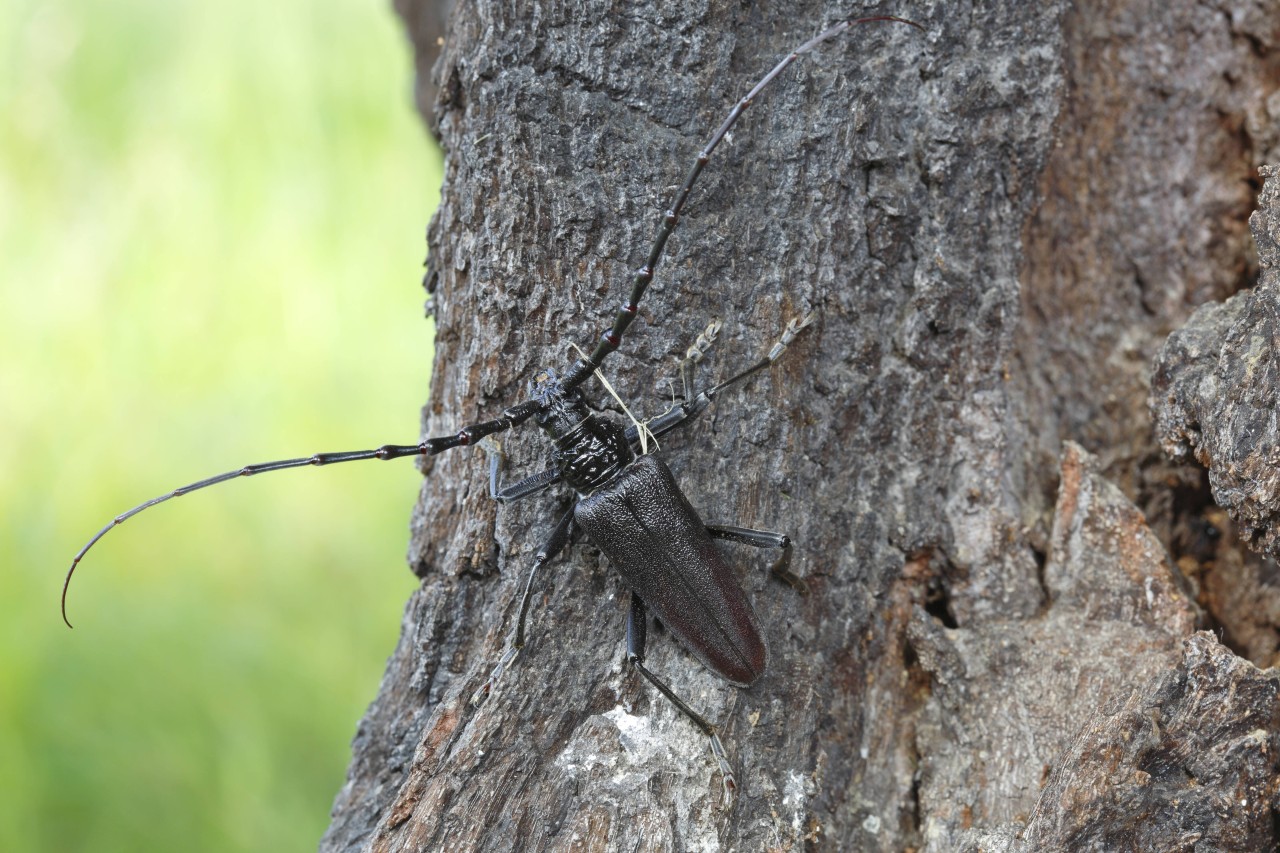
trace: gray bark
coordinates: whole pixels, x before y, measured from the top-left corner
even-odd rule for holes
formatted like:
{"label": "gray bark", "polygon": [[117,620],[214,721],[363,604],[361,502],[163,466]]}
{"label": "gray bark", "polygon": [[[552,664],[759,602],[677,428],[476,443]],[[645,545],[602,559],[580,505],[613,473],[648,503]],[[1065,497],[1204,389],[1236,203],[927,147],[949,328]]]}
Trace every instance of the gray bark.
{"label": "gray bark", "polygon": [[[501,654],[531,557],[567,501],[551,495],[498,509],[488,500],[483,455],[464,448],[428,460],[409,558],[423,585],[406,607],[401,641],[355,741],[353,762],[322,850],[683,850],[1228,849],[1276,843],[1276,679],[1233,653],[1269,663],[1280,622],[1257,605],[1277,583],[1273,565],[1245,552],[1196,471],[1162,460],[1147,416],[1148,368],[1162,341],[1201,303],[1230,296],[1257,273],[1245,222],[1254,202],[1256,165],[1276,151],[1275,3],[1094,2],[877,7],[921,21],[928,35],[900,26],[862,26],[795,65],[759,99],[707,167],[623,349],[606,364],[609,378],[642,418],[666,409],[677,358],[712,317],[726,324],[699,377],[712,382],[759,356],[789,319],[814,310],[818,318],[776,366],[663,444],[662,453],[705,520],[788,531],[811,592],[802,598],[767,579],[767,556],[732,551],[770,642],[769,672],[749,691],[727,686],[664,634],[651,634],[649,665],[722,728],[742,790],[733,810],[719,808],[719,782],[699,732],[623,664],[626,590],[589,543],[574,545],[539,580],[528,647],[482,708],[467,704]],[[454,9],[438,64],[434,117],[446,155],[445,197],[428,233],[438,333],[427,434],[447,434],[518,401],[538,368],[566,366],[610,321],[690,160],[732,104],[777,58],[850,10],[818,2],[744,6],[713,1],[675,4],[469,3]],[[530,426],[504,439],[517,471],[545,468],[546,445]],[[1194,628],[1218,626],[1232,650]],[[400,4],[411,26],[422,4]]]}
{"label": "gray bark", "polygon": [[1280,390],[1280,216],[1280,182],[1275,168],[1261,170],[1267,181],[1251,222],[1262,273],[1257,287],[1199,309],[1185,327],[1169,337],[1157,358],[1151,401],[1159,437],[1166,452],[1176,460],[1192,455],[1208,468],[1214,500],[1228,511],[1246,540],[1264,553],[1280,554],[1280,406],[1277,401]]}

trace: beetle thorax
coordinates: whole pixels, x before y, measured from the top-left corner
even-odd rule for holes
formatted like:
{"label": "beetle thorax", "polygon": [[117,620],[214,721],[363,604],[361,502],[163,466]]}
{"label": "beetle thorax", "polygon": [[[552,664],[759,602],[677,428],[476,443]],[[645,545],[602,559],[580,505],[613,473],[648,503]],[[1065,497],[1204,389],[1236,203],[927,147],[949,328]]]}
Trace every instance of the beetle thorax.
{"label": "beetle thorax", "polygon": [[552,457],[565,482],[578,492],[585,495],[610,482],[635,458],[625,434],[624,428],[602,416],[591,413],[576,389],[563,390],[553,372],[548,371],[539,376],[534,385],[533,394],[544,406],[536,416],[538,424],[554,443]]}

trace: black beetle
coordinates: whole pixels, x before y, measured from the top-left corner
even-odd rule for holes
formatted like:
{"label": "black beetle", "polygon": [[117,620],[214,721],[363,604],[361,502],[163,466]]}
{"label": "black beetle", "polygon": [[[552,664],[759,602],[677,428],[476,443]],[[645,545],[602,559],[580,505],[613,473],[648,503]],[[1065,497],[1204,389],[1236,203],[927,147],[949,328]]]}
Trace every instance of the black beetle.
{"label": "black beetle", "polygon": [[[646,606],[706,666],[736,686],[749,686],[764,673],[768,652],[753,610],[733,572],[713,544],[716,538],[783,551],[773,572],[801,590],[804,584],[789,571],[791,543],[785,535],[746,528],[705,525],[677,486],[666,464],[648,452],[648,441],[692,421],[726,388],[742,381],[775,361],[812,317],[793,319],[767,354],[745,370],[706,391],[691,395],[685,367],[699,359],[719,325],[714,322],[689,350],[680,372],[685,380],[684,402],[649,422],[625,428],[589,410],[578,389],[622,343],[695,182],[717,146],[762,90],[797,58],[853,26],[873,22],[898,22],[922,29],[917,23],[893,16],[874,16],[849,20],[829,28],[784,57],[740,99],[698,155],[664,217],[645,264],[636,272],[630,296],[590,356],[581,356],[561,375],[547,369],[534,380],[529,399],[505,410],[499,418],[466,427],[455,435],[436,437],[411,445],[385,445],[374,450],[328,453],[251,465],[181,487],[130,509],[102,528],[74,557],[62,590],[62,614],[66,621],[66,593],[77,565],[94,544],[116,525],[162,501],[238,477],[303,466],[437,454],[451,448],[481,443],[490,455],[490,494],[501,503],[527,497],[563,480],[580,496],[538,551],[523,592],[514,638],[496,667],[472,699],[479,704],[522,648],[533,579],[537,571],[565,547],[575,527],[581,529],[619,571],[632,593],[627,630],[628,660],[707,735],[722,773],[726,796],[737,787],[723,746],[714,727],[645,667]],[[502,449],[488,436],[513,428],[532,417],[553,442],[552,468],[504,488],[498,486]]]}

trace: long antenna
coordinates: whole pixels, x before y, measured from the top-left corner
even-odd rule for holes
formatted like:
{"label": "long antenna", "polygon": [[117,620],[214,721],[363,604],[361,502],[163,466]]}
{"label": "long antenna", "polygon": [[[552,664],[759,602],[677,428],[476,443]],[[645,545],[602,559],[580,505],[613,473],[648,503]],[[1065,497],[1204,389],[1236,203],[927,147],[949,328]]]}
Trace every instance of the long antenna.
{"label": "long antenna", "polygon": [[713,152],[739,118],[768,84],[801,56],[856,25],[880,22],[893,22],[905,24],[927,32],[921,24],[899,17],[883,15],[846,20],[829,28],[786,55],[739,100],[700,152],[662,219],[656,239],[652,245],[645,265],[636,272],[630,296],[618,311],[613,327],[603,333],[590,357],[578,359],[565,374],[562,384],[567,389],[576,387],[601,366],[607,356],[618,349],[626,331],[637,315],[639,304],[652,279],[669,237],[674,230],[694,185]]}
{"label": "long antenna", "polygon": [[430,453],[429,446],[425,443],[412,445],[385,445],[374,450],[322,453],[310,456],[250,465],[191,483],[149,500],[116,517],[89,540],[75,556],[65,579],[61,599],[62,618],[69,628],[73,627],[67,618],[66,602],[69,585],[77,566],[91,548],[110,531],[134,516],[151,507],[177,497],[233,479],[274,471],[309,466],[320,466],[338,463],[373,459],[386,460]]}
{"label": "long antenna", "polygon": [[[560,384],[564,390],[575,388],[600,367],[605,358],[617,349],[625,332],[637,314],[639,305],[694,185],[713,152],[742,114],[767,85],[799,57],[856,25],[879,22],[901,23],[926,31],[920,24],[903,18],[884,15],[846,20],[827,29],[785,56],[738,101],[699,154],[663,218],[645,265],[636,273],[630,297],[619,311],[612,329],[606,331],[590,356],[578,358]],[[91,548],[111,530],[146,509],[182,495],[236,478],[285,469],[373,459],[386,460],[418,455],[434,455],[455,447],[473,445],[486,436],[511,429],[527,420],[543,408],[541,400],[531,399],[507,408],[499,418],[470,425],[455,434],[429,438],[416,445],[385,445],[373,450],[326,453],[247,466],[192,483],[147,501],[116,517],[89,540],[75,556],[64,581],[61,600],[62,619],[71,628],[66,611],[67,591],[77,566]],[[772,354],[761,363],[750,368],[747,373],[755,372],[777,356]],[[793,336],[802,326],[788,328],[788,334]],[[736,381],[740,376],[712,390]]]}

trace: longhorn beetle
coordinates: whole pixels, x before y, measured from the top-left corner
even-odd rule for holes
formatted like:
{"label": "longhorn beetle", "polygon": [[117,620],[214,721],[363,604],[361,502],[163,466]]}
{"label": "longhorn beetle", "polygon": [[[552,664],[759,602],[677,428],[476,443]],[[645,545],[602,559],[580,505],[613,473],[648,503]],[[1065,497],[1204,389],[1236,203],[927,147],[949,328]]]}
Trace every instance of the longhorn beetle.
{"label": "longhorn beetle", "polygon": [[[567,545],[575,529],[584,532],[618,570],[631,592],[626,641],[628,661],[706,735],[721,772],[726,801],[731,801],[737,785],[717,729],[645,666],[647,609],[707,667],[736,686],[750,686],[766,668],[766,647],[753,610],[733,572],[714,545],[714,538],[782,551],[772,572],[802,590],[803,583],[789,571],[791,544],[787,535],[759,530],[705,524],[677,486],[666,464],[648,452],[648,441],[683,426],[703,412],[720,393],[772,364],[813,316],[790,320],[780,338],[760,360],[728,379],[693,396],[687,378],[689,365],[700,359],[720,326],[714,321],[689,350],[681,367],[684,401],[645,424],[623,426],[591,412],[578,389],[622,343],[696,181],[717,146],[762,90],[796,59],[855,25],[889,21],[924,28],[906,19],[886,15],[852,19],[834,25],[785,56],[738,101],[698,155],[663,218],[645,264],[635,273],[631,293],[589,356],[584,353],[564,371],[542,370],[532,381],[528,399],[504,410],[499,418],[467,426],[456,434],[429,438],[414,445],[385,445],[373,450],[328,453],[251,465],[186,485],[129,509],[102,528],[74,557],[62,589],[62,616],[69,628],[65,598],[76,567],[92,547],[115,526],[161,502],[238,477],[312,465],[437,454],[452,448],[478,444],[489,454],[489,496],[502,503],[530,497],[563,480],[578,496],[538,551],[523,588],[514,635],[502,657],[471,701],[478,706],[523,647],[533,581],[538,571]],[[532,417],[552,442],[552,467],[504,488],[499,485],[503,453],[491,435],[514,428]]]}

